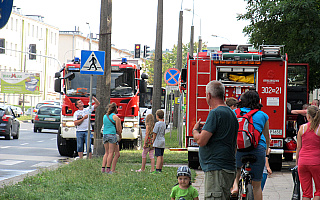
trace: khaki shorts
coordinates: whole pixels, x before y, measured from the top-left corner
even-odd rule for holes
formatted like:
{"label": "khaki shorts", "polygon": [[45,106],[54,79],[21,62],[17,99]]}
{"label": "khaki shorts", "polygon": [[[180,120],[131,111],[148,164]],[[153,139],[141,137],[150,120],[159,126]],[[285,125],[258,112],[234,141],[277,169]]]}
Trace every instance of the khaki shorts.
{"label": "khaki shorts", "polygon": [[206,172],[205,173],[205,191],[204,196],[205,194],[205,200],[224,200],[229,199],[230,195],[230,190],[233,185],[235,179],[236,173],[236,171],[235,171],[223,169],[221,170],[217,170]]}

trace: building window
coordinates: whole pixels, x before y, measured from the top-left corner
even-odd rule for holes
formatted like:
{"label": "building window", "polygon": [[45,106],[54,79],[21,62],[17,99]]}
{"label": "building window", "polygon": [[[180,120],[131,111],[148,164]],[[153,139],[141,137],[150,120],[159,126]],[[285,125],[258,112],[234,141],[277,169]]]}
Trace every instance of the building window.
{"label": "building window", "polygon": [[13,23],[14,22],[12,17],[10,19],[11,25],[11,29],[12,31],[14,26]]}
{"label": "building window", "polygon": [[18,31],[18,19],[16,19],[15,30],[16,31]]}
{"label": "building window", "polygon": [[[29,51],[30,53],[34,53],[35,54],[36,52],[36,44],[30,44],[29,47]],[[29,60],[36,60],[36,55],[31,54],[29,54]]]}
{"label": "building window", "polygon": [[36,28],[36,37],[37,39],[39,35],[38,34],[38,25]]}
{"label": "building window", "polygon": [[17,44],[15,44],[15,52],[14,53],[16,58],[17,56]]}
{"label": "building window", "polygon": [[34,37],[34,25],[32,25],[32,31],[31,29],[32,33],[32,37]]}
{"label": "building window", "polygon": [[[0,47],[5,48],[5,39],[4,38],[0,38]],[[5,54],[5,49],[0,49],[0,54]]]}
{"label": "building window", "polygon": [[30,36],[30,24],[28,22],[28,36]]}
{"label": "building window", "polygon": [[[8,42],[6,41],[5,47],[8,47]],[[5,52],[6,56],[8,54],[6,50]]]}
{"label": "building window", "polygon": [[14,44],[10,43],[10,56],[12,56],[13,45]]}

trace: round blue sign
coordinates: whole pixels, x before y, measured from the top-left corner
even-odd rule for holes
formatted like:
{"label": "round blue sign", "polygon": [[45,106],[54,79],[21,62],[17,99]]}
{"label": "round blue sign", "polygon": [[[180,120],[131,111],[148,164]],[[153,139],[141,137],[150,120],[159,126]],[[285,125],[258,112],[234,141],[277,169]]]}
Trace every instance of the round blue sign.
{"label": "round blue sign", "polygon": [[179,78],[180,74],[180,71],[177,69],[173,68],[169,68],[168,71],[167,69],[164,75],[165,82],[169,85],[173,86],[178,85]]}
{"label": "round blue sign", "polygon": [[3,0],[1,1],[0,2],[0,29],[4,27],[7,23],[11,14],[12,10],[13,2],[13,0]]}

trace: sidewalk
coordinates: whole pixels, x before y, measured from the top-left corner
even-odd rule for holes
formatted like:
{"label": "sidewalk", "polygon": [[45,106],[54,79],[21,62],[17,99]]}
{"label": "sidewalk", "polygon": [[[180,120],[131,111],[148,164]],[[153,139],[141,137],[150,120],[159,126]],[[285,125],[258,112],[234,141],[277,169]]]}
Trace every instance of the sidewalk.
{"label": "sidewalk", "polygon": [[[293,190],[293,182],[292,175],[290,171],[283,171],[279,172],[273,172],[273,174],[269,177],[268,177],[263,193],[263,199],[266,200],[280,200],[291,199]],[[204,199],[204,172],[201,170],[195,170],[197,175],[195,181],[192,185],[198,190],[199,194],[199,199],[202,200]]]}

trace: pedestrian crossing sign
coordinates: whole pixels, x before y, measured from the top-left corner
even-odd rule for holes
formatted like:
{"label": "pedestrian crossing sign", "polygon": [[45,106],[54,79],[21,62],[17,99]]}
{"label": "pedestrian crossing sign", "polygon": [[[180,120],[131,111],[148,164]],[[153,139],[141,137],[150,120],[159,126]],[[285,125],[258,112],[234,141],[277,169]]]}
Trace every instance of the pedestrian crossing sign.
{"label": "pedestrian crossing sign", "polygon": [[92,51],[82,50],[81,53],[81,63],[80,74],[85,74],[100,75],[104,75],[104,70],[105,56],[105,52],[103,51]]}

